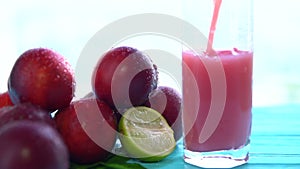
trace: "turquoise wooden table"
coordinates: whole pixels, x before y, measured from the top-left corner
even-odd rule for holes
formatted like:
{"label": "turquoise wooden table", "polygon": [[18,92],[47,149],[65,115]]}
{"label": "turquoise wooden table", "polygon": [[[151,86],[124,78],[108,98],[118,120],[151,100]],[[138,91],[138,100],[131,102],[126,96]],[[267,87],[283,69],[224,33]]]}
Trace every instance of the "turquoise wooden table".
{"label": "turquoise wooden table", "polygon": [[[261,107],[253,107],[253,120],[251,140],[251,145],[250,158],[249,163],[235,168],[239,169],[300,169],[300,105],[281,105],[283,106]],[[197,169],[197,167],[187,164],[182,159],[183,154],[182,147],[183,149],[182,141],[179,141],[176,149],[169,157],[158,163],[140,163],[145,167],[151,169]]]}

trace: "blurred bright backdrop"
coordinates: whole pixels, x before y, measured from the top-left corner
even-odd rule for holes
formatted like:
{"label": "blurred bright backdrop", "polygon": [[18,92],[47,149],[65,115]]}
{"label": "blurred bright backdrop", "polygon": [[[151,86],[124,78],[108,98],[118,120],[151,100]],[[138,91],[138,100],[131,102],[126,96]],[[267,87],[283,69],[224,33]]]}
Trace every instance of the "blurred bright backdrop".
{"label": "blurred bright backdrop", "polygon": [[[146,12],[156,12],[165,13],[176,16],[180,16],[180,0],[90,0],[86,1],[56,0],[46,1],[30,0],[24,1],[18,0],[2,1],[0,9],[0,92],[7,91],[7,80],[11,69],[18,56],[28,49],[39,47],[45,47],[54,49],[66,57],[74,67],[83,47],[92,36],[104,26],[120,18],[134,14]],[[300,56],[299,52],[300,26],[300,21],[299,2],[295,0],[254,0],[254,57],[253,106],[266,106],[284,104],[300,104]]]}

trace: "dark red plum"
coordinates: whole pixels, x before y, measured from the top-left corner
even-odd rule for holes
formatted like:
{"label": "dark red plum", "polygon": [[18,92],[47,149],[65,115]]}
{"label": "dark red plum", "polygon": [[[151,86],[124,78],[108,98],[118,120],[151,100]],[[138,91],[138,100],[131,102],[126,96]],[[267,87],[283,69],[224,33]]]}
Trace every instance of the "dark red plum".
{"label": "dark red plum", "polygon": [[57,131],[49,125],[44,123],[28,121],[16,121],[3,126],[0,130],[0,168],[3,169],[63,169],[69,169],[69,159],[68,152],[66,146]]}
{"label": "dark red plum", "polygon": [[3,92],[5,93],[1,93],[0,96],[0,108],[8,106],[12,106],[13,104],[8,93],[9,92]]}
{"label": "dark red plum", "polygon": [[52,126],[53,127],[55,127],[55,123],[48,112],[43,109],[40,108],[29,103],[22,103],[24,104],[19,104],[12,106],[0,108],[0,128],[8,123],[10,123],[16,121],[24,120],[37,121],[44,122]]}
{"label": "dark red plum", "polygon": [[119,109],[129,108],[133,106],[137,106],[143,104],[147,100],[149,93],[157,87],[158,75],[156,65],[153,64],[151,58],[144,53],[132,47],[123,46],[121,47],[113,48],[103,55],[99,60],[94,70],[92,80],[92,87],[96,97],[107,102],[110,106],[114,108]]}
{"label": "dark red plum", "polygon": [[114,145],[115,145],[117,132],[116,133],[117,125],[116,120],[114,116],[114,112],[106,103],[95,98],[86,98],[72,102],[70,106],[64,109],[57,112],[55,116],[55,120],[58,130],[61,134],[68,148],[70,156],[72,162],[80,164],[87,164],[106,160],[110,155],[110,153]]}
{"label": "dark red plum", "polygon": [[63,108],[68,106],[73,98],[75,89],[75,82],[74,73],[70,65],[63,56],[56,52],[52,50],[44,48],[37,48],[28,50],[22,54],[16,61],[11,71],[8,82],[8,91],[11,99],[14,104],[29,102],[33,104],[41,107],[44,109],[52,111]]}

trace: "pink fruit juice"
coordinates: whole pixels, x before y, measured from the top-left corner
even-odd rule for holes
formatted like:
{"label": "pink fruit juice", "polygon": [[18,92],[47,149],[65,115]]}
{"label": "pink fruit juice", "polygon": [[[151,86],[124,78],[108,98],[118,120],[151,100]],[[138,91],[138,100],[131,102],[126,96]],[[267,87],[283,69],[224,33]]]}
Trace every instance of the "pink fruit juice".
{"label": "pink fruit juice", "polygon": [[[185,139],[185,150],[192,152],[205,152],[241,150],[248,145],[251,130],[252,112],[252,78],[253,54],[251,50],[247,51],[235,48],[218,51],[213,49],[213,43],[219,12],[221,6],[222,0],[214,0],[214,9],[209,32],[207,49],[201,54],[195,54],[190,51],[183,51],[183,71],[183,116]],[[217,158],[247,160],[247,149],[246,152],[235,154],[234,152],[222,153],[217,153],[208,155],[208,159]],[[193,158],[187,152],[186,158]],[[191,163],[198,163],[197,160]],[[243,37],[246,41],[248,37]]]}
{"label": "pink fruit juice", "polygon": [[[242,51],[235,50],[231,51],[217,51],[217,57],[219,57],[220,62],[216,62],[214,57],[206,56],[196,56],[191,52],[183,51],[183,99],[184,105],[183,116],[185,127],[185,149],[196,152],[203,152],[224,150],[237,149],[241,148],[248,143],[251,127],[252,90],[252,60],[253,56],[252,52]],[[208,72],[211,71],[218,71],[213,69],[207,70],[205,64],[210,64],[211,67],[217,66],[221,63],[224,70],[225,78],[224,86],[225,95],[225,99],[219,103],[214,103],[212,100],[212,87],[211,82],[217,77],[209,76],[215,72]],[[214,130],[205,141],[199,142],[200,133],[205,131],[204,126],[209,113],[221,114],[219,118],[215,116],[214,124],[210,124]],[[210,112],[210,109],[217,104],[224,107],[223,112]],[[198,88],[198,92],[195,92],[195,88]]]}

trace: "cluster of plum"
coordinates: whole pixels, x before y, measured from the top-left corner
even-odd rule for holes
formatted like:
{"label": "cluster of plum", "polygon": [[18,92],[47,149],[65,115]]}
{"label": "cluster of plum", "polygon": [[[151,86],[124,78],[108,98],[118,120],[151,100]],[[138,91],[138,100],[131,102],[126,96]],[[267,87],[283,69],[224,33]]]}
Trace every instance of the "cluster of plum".
{"label": "cluster of plum", "polygon": [[88,164],[105,160],[110,157],[118,135],[118,121],[121,115],[129,108],[141,105],[151,107],[162,114],[174,131],[176,141],[181,137],[181,95],[171,87],[158,85],[158,72],[157,68],[148,55],[132,47],[123,46],[113,48],[101,56],[94,70],[91,84],[93,89],[86,97],[75,100],[74,97],[76,84],[73,71],[70,65],[62,55],[50,49],[44,48],[38,48],[27,50],[15,62],[8,80],[8,91],[0,95],[0,168],[11,169],[21,168],[26,169],[69,169],[70,161],[79,164]]}

